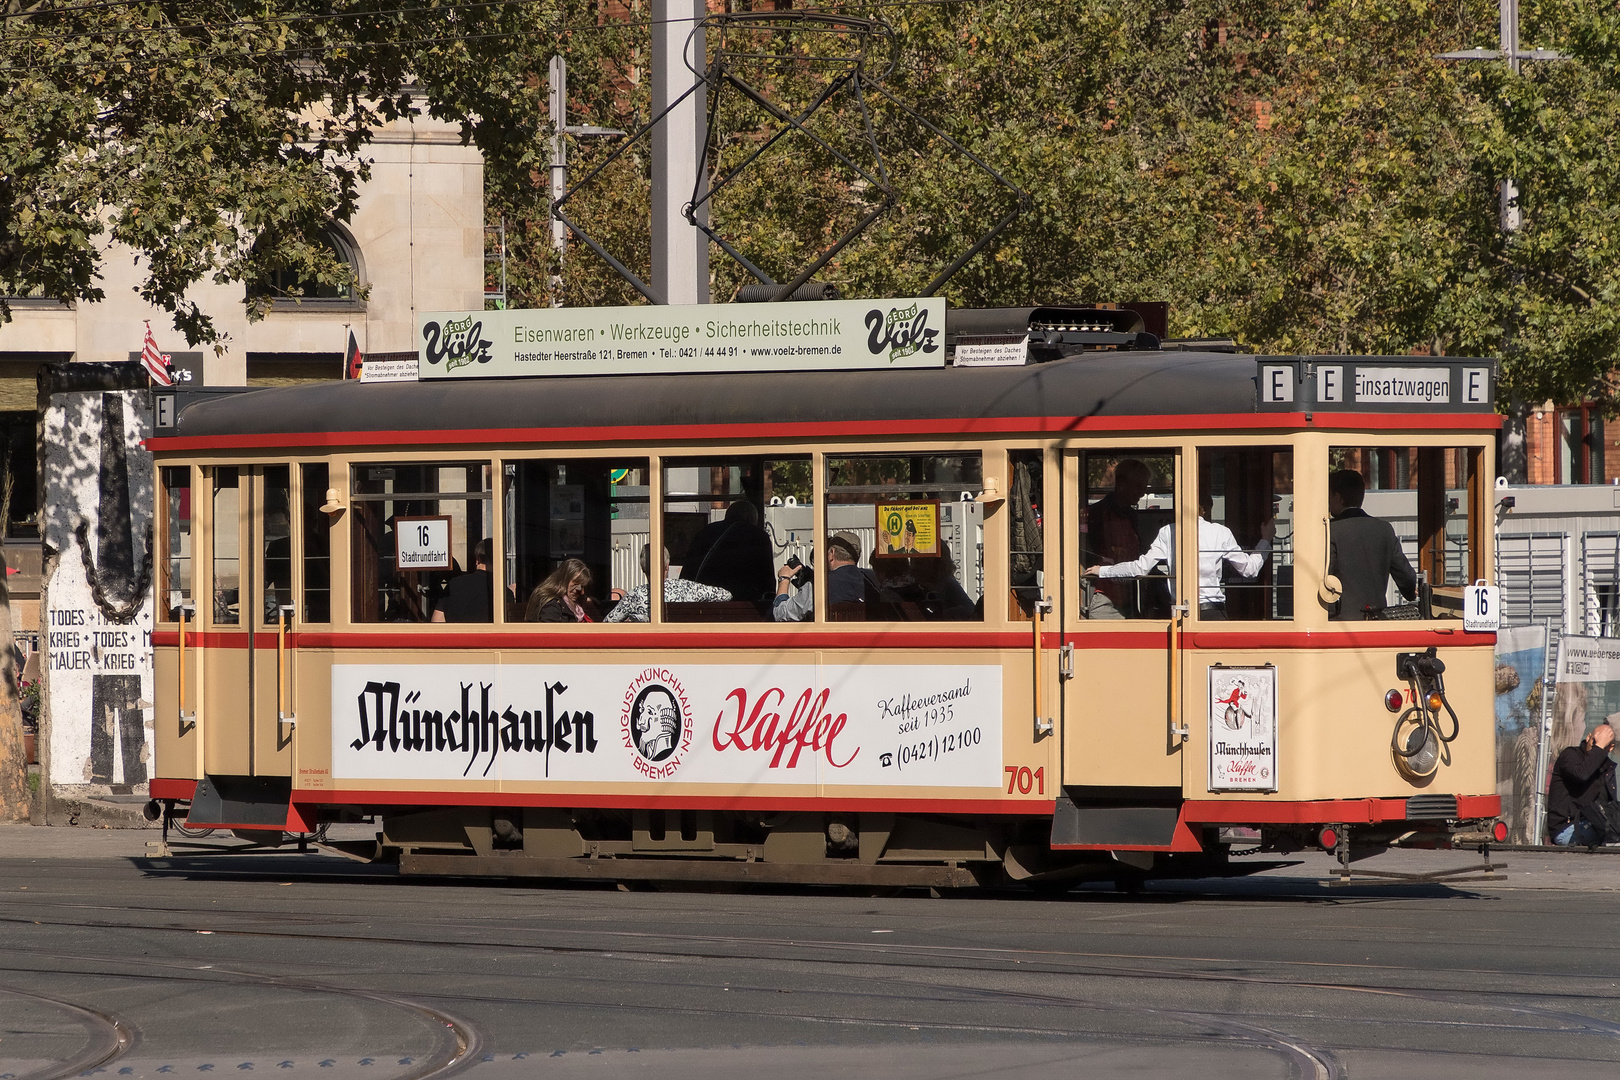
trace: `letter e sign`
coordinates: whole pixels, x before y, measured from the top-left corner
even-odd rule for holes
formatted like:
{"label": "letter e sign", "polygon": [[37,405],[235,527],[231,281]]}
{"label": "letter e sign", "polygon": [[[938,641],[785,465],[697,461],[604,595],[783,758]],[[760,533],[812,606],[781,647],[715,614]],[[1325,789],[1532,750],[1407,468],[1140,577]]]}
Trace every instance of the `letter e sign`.
{"label": "letter e sign", "polygon": [[1295,368],[1290,365],[1262,365],[1261,370],[1261,402],[1265,404],[1280,404],[1292,403],[1295,399]]}

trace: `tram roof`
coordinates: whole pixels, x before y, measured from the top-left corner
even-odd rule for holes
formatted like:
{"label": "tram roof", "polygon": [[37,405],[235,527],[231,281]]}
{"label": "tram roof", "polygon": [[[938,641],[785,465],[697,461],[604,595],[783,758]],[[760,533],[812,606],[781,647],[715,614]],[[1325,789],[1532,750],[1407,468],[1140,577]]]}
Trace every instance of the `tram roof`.
{"label": "tram roof", "polygon": [[1253,356],[1165,351],[1078,354],[1062,360],[1016,367],[950,367],[931,369],[592,376],[373,383],[346,381],[267,389],[203,400],[184,408],[174,433],[179,437],[359,432],[756,424],[791,425],[851,421],[1252,413],[1256,412],[1256,368]]}
{"label": "tram roof", "polygon": [[[328,382],[209,397],[183,405],[176,427],[161,434],[182,440],[238,438],[250,446],[259,435],[285,446],[301,434],[320,444],[339,444],[342,435],[396,433],[406,442],[411,433],[649,428],[688,429],[687,438],[707,433],[700,430],[743,424],[759,432],[779,425],[786,436],[807,425],[862,423],[879,432],[883,423],[938,421],[958,430],[986,420],[1000,430],[1018,430],[1020,419],[1042,420],[1030,429],[1059,430],[1091,418],[1253,416],[1259,412],[1256,355],[1165,350],[1161,351],[1087,351],[1049,362],[1007,367],[948,367],[927,369],[574,376],[408,382]],[[1431,416],[1459,410],[1442,405],[1423,410]],[[1269,409],[1283,428],[1296,422]],[[1403,366],[1424,361],[1401,356]]]}

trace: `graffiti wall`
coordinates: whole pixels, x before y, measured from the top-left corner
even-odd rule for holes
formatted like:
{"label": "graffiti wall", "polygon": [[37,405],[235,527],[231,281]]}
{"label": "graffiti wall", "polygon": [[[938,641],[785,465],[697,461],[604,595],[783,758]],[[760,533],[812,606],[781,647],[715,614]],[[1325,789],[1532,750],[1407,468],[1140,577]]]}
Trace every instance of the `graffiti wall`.
{"label": "graffiti wall", "polygon": [[141,444],[150,427],[148,395],[140,391],[97,391],[54,394],[45,418],[44,542],[56,556],[46,582],[40,622],[46,674],[45,709],[50,784],[57,785],[101,785],[132,790],[148,782],[151,753],[152,633],[151,545],[153,513],[152,460]]}

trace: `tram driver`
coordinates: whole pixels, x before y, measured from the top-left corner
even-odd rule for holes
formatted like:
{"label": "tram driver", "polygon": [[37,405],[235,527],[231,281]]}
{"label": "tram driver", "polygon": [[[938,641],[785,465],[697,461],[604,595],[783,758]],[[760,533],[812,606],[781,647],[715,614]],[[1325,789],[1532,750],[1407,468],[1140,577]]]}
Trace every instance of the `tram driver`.
{"label": "tram driver", "polygon": [[1415,599],[1417,578],[1390,523],[1371,516],[1361,509],[1365,493],[1365,480],[1359,471],[1344,469],[1329,474],[1330,544],[1328,573],[1338,577],[1343,591],[1329,619],[1340,621],[1362,621],[1386,607],[1387,589],[1391,578],[1406,601]]}
{"label": "tram driver", "polygon": [[[1261,538],[1253,552],[1243,551],[1229,527],[1212,521],[1213,495],[1206,490],[1199,493],[1198,546],[1198,576],[1199,618],[1206,621],[1226,621],[1226,595],[1223,583],[1223,565],[1230,565],[1238,575],[1246,579],[1256,578],[1268,558],[1275,529],[1274,522],[1269,518],[1262,523],[1260,531]],[[1087,567],[1086,576],[1105,578],[1137,577],[1149,573],[1160,562],[1166,563],[1174,575],[1174,525],[1168,524],[1161,528],[1146,553],[1133,560]]]}
{"label": "tram driver", "polygon": [[[856,534],[841,530],[829,536],[826,542],[826,556],[828,569],[827,596],[829,605],[864,603],[867,577],[859,567],[860,543]],[[773,602],[773,617],[775,621],[803,621],[809,618],[813,610],[814,598],[813,582],[808,580],[794,593],[792,583],[797,571],[793,566],[784,565],[777,573],[777,593]]]}

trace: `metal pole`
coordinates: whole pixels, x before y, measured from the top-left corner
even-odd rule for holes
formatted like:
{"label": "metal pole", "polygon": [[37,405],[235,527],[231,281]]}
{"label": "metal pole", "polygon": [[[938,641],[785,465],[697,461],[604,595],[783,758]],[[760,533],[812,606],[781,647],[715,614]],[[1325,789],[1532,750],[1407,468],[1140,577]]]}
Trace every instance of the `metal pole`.
{"label": "metal pole", "polygon": [[651,73],[653,115],[670,110],[652,132],[652,279],[655,291],[670,304],[697,304],[709,302],[708,238],[684,217],[684,209],[703,189],[702,151],[705,141],[705,100],[694,92],[671,110],[670,106],[702,81],[698,72],[707,66],[704,36],[698,25],[708,12],[705,0],[651,0],[652,25]]}
{"label": "metal pole", "polygon": [[[567,74],[566,60],[560,55],[551,57],[549,69],[549,101],[552,130],[551,143],[550,196],[553,206],[562,199],[567,189],[567,165],[565,132],[566,128]],[[562,265],[566,250],[567,227],[562,221],[553,216],[551,223],[552,241],[556,261],[551,280],[552,308],[562,307]]]}

